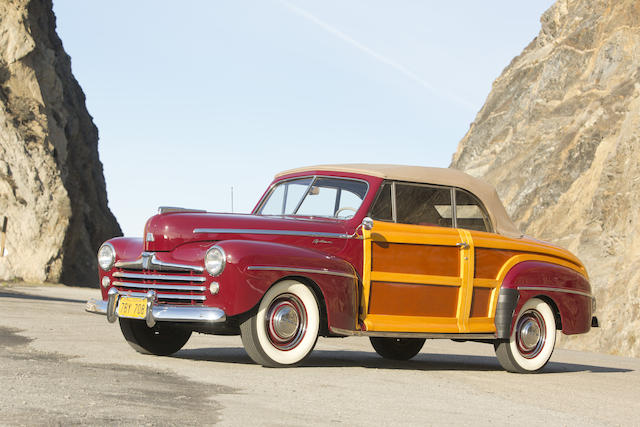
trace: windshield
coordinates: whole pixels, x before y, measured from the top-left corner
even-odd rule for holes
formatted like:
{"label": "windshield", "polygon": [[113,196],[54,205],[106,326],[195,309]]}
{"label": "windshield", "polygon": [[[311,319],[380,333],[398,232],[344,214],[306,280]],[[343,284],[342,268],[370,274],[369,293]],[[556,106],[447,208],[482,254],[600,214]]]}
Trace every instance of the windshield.
{"label": "windshield", "polygon": [[348,179],[321,177],[306,177],[280,182],[273,188],[262,205],[258,213],[264,215],[293,215],[331,217],[341,219],[349,219],[353,217],[360,206],[368,190],[368,184],[363,181]]}

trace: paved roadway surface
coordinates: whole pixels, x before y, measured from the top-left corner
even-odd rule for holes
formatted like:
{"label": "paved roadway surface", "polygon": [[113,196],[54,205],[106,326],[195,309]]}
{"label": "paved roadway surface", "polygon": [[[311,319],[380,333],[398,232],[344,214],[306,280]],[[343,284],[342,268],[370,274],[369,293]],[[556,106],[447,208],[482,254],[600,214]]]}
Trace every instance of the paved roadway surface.
{"label": "paved roadway surface", "polygon": [[439,340],[428,341],[415,360],[400,363],[383,360],[373,352],[366,338],[320,339],[311,357],[300,368],[270,369],[254,365],[243,350],[239,337],[193,336],[185,348],[171,357],[141,356],[128,346],[116,325],[108,324],[105,317],[84,312],[84,300],[97,296],[98,290],[55,286],[37,287],[20,284],[0,284],[0,425],[125,425],[213,425],[472,425],[640,425],[640,360],[591,353],[557,350],[544,372],[536,375],[509,374],[501,370],[490,345]]}

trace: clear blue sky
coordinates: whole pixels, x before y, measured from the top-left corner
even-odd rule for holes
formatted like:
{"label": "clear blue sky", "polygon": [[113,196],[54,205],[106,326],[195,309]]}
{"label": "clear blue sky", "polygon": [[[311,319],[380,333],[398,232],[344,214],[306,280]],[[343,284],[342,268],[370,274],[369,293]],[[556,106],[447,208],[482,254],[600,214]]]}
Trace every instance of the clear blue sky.
{"label": "clear blue sky", "polygon": [[234,188],[236,212],[249,212],[276,172],[310,164],[359,162],[411,164],[446,167],[501,71],[540,32],[539,16],[554,2],[550,0],[477,2],[336,0],[184,1],[108,1],[54,0],[58,32],[72,61],[73,72],[86,94],[88,108],[100,132],[99,152],[104,168],[110,206],[126,235],[141,235],[145,221],[161,204],[230,212],[230,188]]}

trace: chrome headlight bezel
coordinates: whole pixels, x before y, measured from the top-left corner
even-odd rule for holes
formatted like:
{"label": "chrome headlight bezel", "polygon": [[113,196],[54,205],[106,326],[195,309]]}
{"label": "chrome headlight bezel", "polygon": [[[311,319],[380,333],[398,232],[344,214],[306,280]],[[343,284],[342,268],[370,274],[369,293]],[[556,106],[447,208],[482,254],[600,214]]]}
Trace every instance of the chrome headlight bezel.
{"label": "chrome headlight bezel", "polygon": [[226,253],[221,247],[217,246],[213,246],[207,250],[204,259],[204,264],[205,268],[210,275],[214,277],[219,276],[223,272],[226,265]]}
{"label": "chrome headlight bezel", "polygon": [[115,248],[109,243],[104,243],[99,249],[97,253],[97,261],[99,266],[103,271],[108,272],[113,266],[115,262],[116,254]]}

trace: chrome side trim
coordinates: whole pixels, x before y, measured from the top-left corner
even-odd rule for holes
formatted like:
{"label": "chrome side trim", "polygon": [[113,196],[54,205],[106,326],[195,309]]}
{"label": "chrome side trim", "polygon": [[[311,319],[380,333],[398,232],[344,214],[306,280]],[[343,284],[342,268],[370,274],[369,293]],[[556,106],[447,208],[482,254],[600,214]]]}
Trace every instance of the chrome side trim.
{"label": "chrome side trim", "polygon": [[451,339],[480,340],[495,339],[496,337],[494,333],[488,334],[471,334],[439,333],[428,333],[398,332],[365,331],[357,330],[348,330],[334,327],[330,327],[330,331],[336,334],[348,336],[388,337],[399,338],[416,338],[439,339]]}
{"label": "chrome side trim", "polygon": [[523,286],[516,288],[520,291],[539,291],[554,292],[574,294],[592,298],[592,294],[585,292],[570,289],[562,288],[555,288],[539,286]]}
{"label": "chrome side trim", "polygon": [[142,283],[122,282],[118,281],[114,281],[113,285],[117,287],[122,287],[140,289],[172,290],[179,291],[198,291],[203,292],[206,290],[205,286],[176,285],[149,284]]}
{"label": "chrome side trim", "polygon": [[333,271],[328,270],[316,269],[311,269],[291,267],[283,266],[248,266],[247,270],[274,271],[290,271],[306,273],[317,274],[322,274],[349,278],[356,279],[357,277],[351,274]]}
{"label": "chrome side trim", "polygon": [[247,234],[270,235],[300,236],[307,237],[331,238],[346,239],[355,237],[352,235],[341,233],[316,232],[310,231],[275,230],[257,229],[224,229],[202,228],[197,228],[193,230],[193,234],[201,234],[205,233],[220,234]]}
{"label": "chrome side trim", "polygon": [[[204,323],[218,323],[226,321],[226,314],[222,309],[214,307],[181,306],[165,305],[154,305],[152,302],[151,309],[147,312],[150,314],[146,322],[155,324],[156,321],[179,322]],[[108,301],[90,299],[86,304],[85,310],[88,312],[105,315],[109,318]],[[117,313],[114,305],[113,314],[113,322],[117,317]],[[115,295],[119,295],[116,291]]]}
{"label": "chrome side trim", "polygon": [[206,278],[198,276],[180,276],[162,275],[148,274],[150,275],[143,274],[123,272],[115,272],[112,277],[121,278],[148,280],[177,281],[194,282],[205,282]]}
{"label": "chrome side trim", "polygon": [[200,273],[204,271],[204,267],[189,265],[185,264],[169,263],[159,260],[158,260],[154,252],[143,252],[140,258],[134,261],[119,261],[115,263],[115,267],[129,269],[139,270],[148,269],[152,269],[160,271],[185,271],[189,272],[191,271],[200,272]]}

